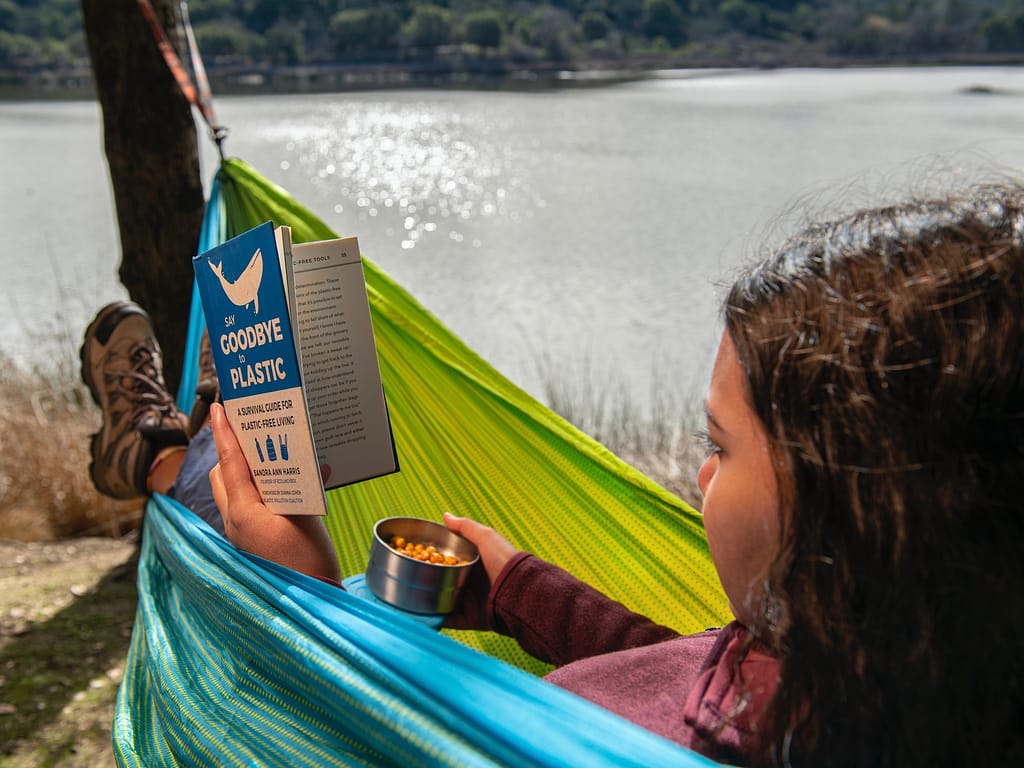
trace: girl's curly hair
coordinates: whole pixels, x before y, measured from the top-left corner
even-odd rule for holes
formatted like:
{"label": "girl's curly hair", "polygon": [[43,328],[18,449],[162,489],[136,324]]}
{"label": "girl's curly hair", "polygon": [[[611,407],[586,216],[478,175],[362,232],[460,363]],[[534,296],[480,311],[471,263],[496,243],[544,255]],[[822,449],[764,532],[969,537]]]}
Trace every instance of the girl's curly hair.
{"label": "girl's curly hair", "polygon": [[982,186],[955,197],[863,211],[808,230],[784,243],[734,284],[725,300],[725,323],[749,379],[754,409],[767,427],[783,495],[783,532],[778,556],[766,582],[763,607],[780,661],[780,684],[761,725],[765,764],[829,766],[1023,765],[1021,725],[1024,720],[1024,323],[1024,188],[1005,183]]}

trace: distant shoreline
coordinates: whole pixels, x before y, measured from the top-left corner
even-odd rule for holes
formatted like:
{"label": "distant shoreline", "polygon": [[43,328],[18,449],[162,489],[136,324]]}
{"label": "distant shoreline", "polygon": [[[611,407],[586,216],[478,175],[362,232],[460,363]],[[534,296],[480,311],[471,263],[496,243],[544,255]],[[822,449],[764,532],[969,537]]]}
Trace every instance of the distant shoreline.
{"label": "distant shoreline", "polygon": [[[813,69],[1024,66],[1024,55],[990,55],[963,57],[941,56],[891,60],[820,57],[779,60],[773,57],[751,61],[719,61],[666,58],[623,61],[552,62],[521,63],[503,59],[443,59],[389,62],[366,62],[280,67],[236,64],[209,67],[207,72],[214,95],[258,95],[347,92],[420,88],[429,89],[546,90],[601,86],[659,78],[670,72],[675,76],[698,77],[737,71],[807,68]],[[94,100],[96,95],[90,67],[81,66],[59,71],[20,72],[0,71],[0,101],[31,100]]]}

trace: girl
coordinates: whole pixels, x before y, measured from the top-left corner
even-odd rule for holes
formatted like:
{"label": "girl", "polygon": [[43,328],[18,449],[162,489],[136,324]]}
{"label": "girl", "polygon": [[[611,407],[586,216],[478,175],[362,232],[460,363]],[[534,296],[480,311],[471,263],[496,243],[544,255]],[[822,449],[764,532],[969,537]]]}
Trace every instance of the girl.
{"label": "girl", "polygon": [[[467,597],[451,625],[486,627],[513,635],[530,651],[558,666],[548,679],[719,760],[756,765],[868,766],[1024,764],[1020,724],[1024,719],[1024,621],[1018,602],[1024,594],[1022,502],[1024,468],[1024,190],[1010,184],[975,188],[964,195],[865,211],[803,232],[772,252],[735,282],[724,303],[725,326],[705,403],[711,454],[698,473],[708,543],[736,620],[724,629],[683,638],[636,615],[470,519],[448,517],[447,525],[478,544],[486,573],[486,590]],[[275,517],[263,509],[221,409],[211,411],[220,460],[210,477],[228,537],[244,548],[320,577],[337,578],[333,552],[316,519]]]}

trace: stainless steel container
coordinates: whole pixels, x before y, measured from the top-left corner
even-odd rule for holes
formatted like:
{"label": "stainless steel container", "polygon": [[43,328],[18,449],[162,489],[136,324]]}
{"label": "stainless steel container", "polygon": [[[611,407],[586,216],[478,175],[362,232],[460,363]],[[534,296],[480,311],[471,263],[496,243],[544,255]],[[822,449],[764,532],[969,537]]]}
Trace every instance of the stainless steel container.
{"label": "stainless steel container", "polygon": [[[450,613],[453,609],[460,590],[479,556],[474,544],[449,530],[442,524],[422,519],[405,517],[393,517],[380,520],[375,524],[368,565],[366,571],[366,583],[372,593],[382,600],[401,609],[417,613]],[[421,561],[400,553],[391,547],[390,543],[395,536],[402,536],[408,541],[434,545],[440,552],[452,555],[460,561],[468,561],[460,565],[445,565]]]}

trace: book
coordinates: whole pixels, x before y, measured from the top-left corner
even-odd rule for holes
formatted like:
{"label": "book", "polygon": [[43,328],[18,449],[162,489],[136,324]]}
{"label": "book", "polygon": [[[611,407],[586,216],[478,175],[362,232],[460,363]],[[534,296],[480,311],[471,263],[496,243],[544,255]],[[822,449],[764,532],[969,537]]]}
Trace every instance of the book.
{"label": "book", "polygon": [[227,418],[244,452],[255,484],[268,508],[279,514],[326,514],[325,490],[397,472],[399,468],[380,372],[360,252],[356,237],[292,244],[290,228],[266,222],[194,257],[193,264]]}

